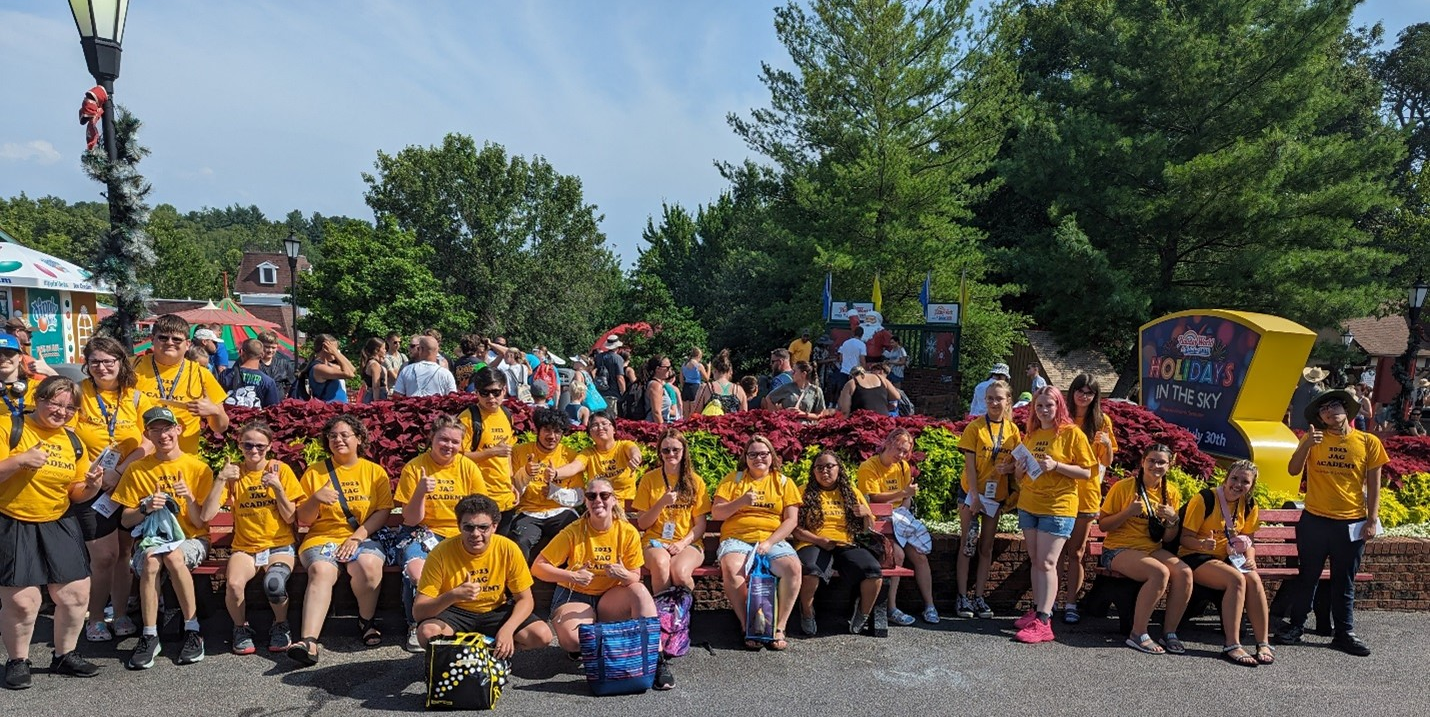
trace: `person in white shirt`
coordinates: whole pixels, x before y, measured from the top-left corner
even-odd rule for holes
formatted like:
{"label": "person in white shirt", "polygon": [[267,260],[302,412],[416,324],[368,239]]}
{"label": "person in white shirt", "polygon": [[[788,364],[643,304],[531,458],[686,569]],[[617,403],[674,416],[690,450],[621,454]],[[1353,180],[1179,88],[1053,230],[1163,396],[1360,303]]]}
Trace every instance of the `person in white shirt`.
{"label": "person in white shirt", "polygon": [[979,384],[975,387],[968,414],[973,417],[981,416],[987,413],[987,409],[985,396],[988,387],[998,380],[1007,381],[1010,376],[1010,370],[1007,364],[999,362],[990,368],[989,378]]}
{"label": "person in white shirt", "polygon": [[522,351],[514,347],[506,349],[505,360],[497,369],[506,377],[508,396],[519,396],[521,386],[530,386],[531,374],[531,369]]}
{"label": "person in white shirt", "polygon": [[889,345],[883,352],[884,363],[889,367],[890,381],[896,386],[901,386],[904,376],[904,372],[908,362],[908,353],[897,336],[890,336]]}
{"label": "person in white shirt", "polygon": [[852,372],[855,368],[864,368],[866,359],[867,344],[855,333],[842,342],[837,349],[839,357],[839,373],[835,378],[834,385],[830,386],[830,390],[836,395],[849,380]]}
{"label": "person in white shirt", "polygon": [[390,391],[392,397],[418,397],[449,394],[457,391],[456,382],[451,372],[437,364],[435,360],[438,352],[438,346],[436,340],[430,336],[420,335],[413,338],[410,346],[411,362],[402,367]]}

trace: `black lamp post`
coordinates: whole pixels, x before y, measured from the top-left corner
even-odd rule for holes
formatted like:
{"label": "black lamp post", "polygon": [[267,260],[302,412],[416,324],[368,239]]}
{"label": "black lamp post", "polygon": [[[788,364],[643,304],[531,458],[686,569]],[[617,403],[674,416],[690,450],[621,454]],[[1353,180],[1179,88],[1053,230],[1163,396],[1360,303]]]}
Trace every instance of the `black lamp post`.
{"label": "black lamp post", "polygon": [[1396,422],[1398,430],[1405,433],[1411,430],[1415,385],[1416,361],[1420,346],[1424,339],[1423,330],[1420,324],[1420,315],[1430,289],[1423,279],[1417,278],[1416,284],[1410,287],[1407,306],[1408,330],[1407,350],[1397,362],[1393,370],[1394,376],[1402,388],[1397,400]]}
{"label": "black lamp post", "polygon": [[1343,346],[1345,350],[1342,355],[1342,365],[1340,370],[1342,375],[1342,387],[1354,383],[1353,378],[1350,374],[1351,360],[1351,348],[1355,337],[1348,327],[1346,327],[1340,337]]}
{"label": "black lamp post", "polygon": [[113,83],[120,73],[121,48],[127,15],[129,0],[70,0],[70,7],[79,32],[88,70],[95,80],[107,93],[102,122],[104,143],[107,155],[111,161],[117,160],[117,148],[114,134]]}
{"label": "black lamp post", "polygon": [[294,233],[290,232],[283,242],[285,253],[287,257],[290,271],[290,302],[292,306],[292,321],[293,339],[296,347],[298,336],[297,322],[298,318],[298,306],[296,298],[296,283],[298,259],[301,251],[301,242]]}

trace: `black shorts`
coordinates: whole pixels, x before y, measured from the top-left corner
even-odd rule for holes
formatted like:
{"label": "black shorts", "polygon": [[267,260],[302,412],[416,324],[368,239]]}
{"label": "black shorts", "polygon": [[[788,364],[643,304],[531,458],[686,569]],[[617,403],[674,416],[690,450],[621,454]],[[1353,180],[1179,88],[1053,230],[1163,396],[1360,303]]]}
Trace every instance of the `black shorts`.
{"label": "black shorts", "polygon": [[[480,633],[493,638],[511,616],[512,606],[508,604],[487,613],[477,613],[455,607],[448,607],[429,621],[440,621],[452,628],[455,633]],[[517,627],[517,632],[534,623],[542,622],[533,612]]]}
{"label": "black shorts", "polygon": [[681,391],[681,399],[685,402],[693,402],[702,384],[696,383],[683,383]]}
{"label": "black shorts", "polygon": [[837,546],[831,550],[825,550],[813,545],[807,545],[798,549],[797,553],[803,568],[803,574],[816,577],[824,584],[828,584],[836,570],[842,578],[855,580],[882,578],[882,568],[878,560],[867,549],[857,546]]}
{"label": "black shorts", "polygon": [[78,519],[83,540],[87,542],[106,537],[116,532],[120,526],[120,520],[123,511],[122,507],[118,509],[108,518],[96,512],[92,507],[98,496],[84,503],[72,504],[66,515],[72,515]]}
{"label": "black shorts", "polygon": [[1181,561],[1189,566],[1193,572],[1200,566],[1209,562],[1221,560],[1214,556],[1202,553],[1190,553],[1184,554],[1178,556]]}
{"label": "black shorts", "polygon": [[68,514],[55,521],[39,523],[24,522],[0,513],[0,586],[16,588],[70,583],[90,576],[89,555],[85,546],[78,518]]}

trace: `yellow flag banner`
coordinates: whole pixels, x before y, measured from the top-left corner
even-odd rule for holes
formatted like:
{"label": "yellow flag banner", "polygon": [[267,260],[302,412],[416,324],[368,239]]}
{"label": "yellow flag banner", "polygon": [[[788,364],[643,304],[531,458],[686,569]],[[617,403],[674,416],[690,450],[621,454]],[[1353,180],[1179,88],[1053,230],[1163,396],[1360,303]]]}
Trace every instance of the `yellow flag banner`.
{"label": "yellow flag banner", "polygon": [[873,283],[871,300],[875,311],[882,312],[882,296],[879,276],[876,272]]}

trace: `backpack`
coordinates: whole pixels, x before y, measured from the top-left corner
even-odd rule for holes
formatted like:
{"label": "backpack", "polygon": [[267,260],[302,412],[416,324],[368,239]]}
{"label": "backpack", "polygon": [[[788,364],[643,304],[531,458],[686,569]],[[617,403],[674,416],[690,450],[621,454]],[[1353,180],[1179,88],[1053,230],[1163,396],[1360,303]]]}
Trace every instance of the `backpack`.
{"label": "backpack", "polygon": [[[472,405],[467,408],[472,427],[472,433],[469,439],[469,451],[476,451],[481,450],[479,444],[481,435],[483,431],[483,421],[478,405]],[[505,415],[509,423],[511,423],[513,415],[510,409],[503,405],[499,408]]]}
{"label": "backpack", "polygon": [[[17,448],[23,433],[23,418],[16,420],[12,416],[12,428],[8,443],[11,453]],[[75,460],[78,461],[85,452],[76,434],[70,428],[66,427],[64,429],[69,439],[75,455]]]}
{"label": "backpack", "polygon": [[727,381],[728,393],[713,393],[716,389],[713,382],[709,385],[713,394],[701,411],[702,415],[711,416],[716,416],[739,412],[739,399],[733,393],[734,384]]}
{"label": "backpack", "polygon": [[694,599],[693,594],[688,588],[676,585],[667,588],[654,596],[661,633],[661,653],[667,657],[680,657],[688,652],[690,645],[689,628]]}
{"label": "backpack", "polygon": [[617,370],[612,359],[612,351],[603,351],[596,356],[595,363],[595,372],[593,376],[596,389],[604,395],[612,395],[611,391],[616,384],[614,378]]}
{"label": "backpack", "polygon": [[[1203,488],[1199,493],[1204,505],[1202,520],[1207,520],[1216,508],[1217,499],[1213,488]],[[1178,526],[1184,525],[1186,512],[1190,501],[1188,500],[1178,509]],[[1162,547],[1177,556],[1180,545],[1180,533],[1179,531],[1176,545],[1171,544],[1171,540]],[[1242,505],[1241,518],[1244,520],[1249,510],[1250,501],[1248,495],[1248,501]]]}
{"label": "backpack", "polygon": [[630,420],[645,421],[650,410],[645,388],[639,380],[631,384],[620,398],[618,405],[618,416]]}
{"label": "backpack", "polygon": [[295,379],[289,391],[288,397],[302,401],[306,401],[311,399],[308,383],[310,376],[312,367],[311,362],[308,362],[295,373]]}

